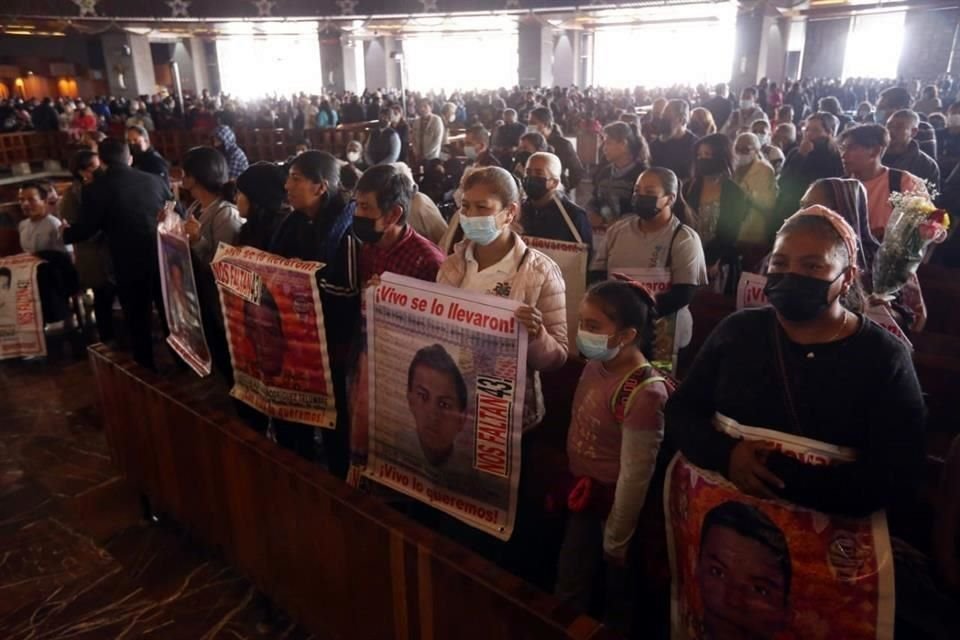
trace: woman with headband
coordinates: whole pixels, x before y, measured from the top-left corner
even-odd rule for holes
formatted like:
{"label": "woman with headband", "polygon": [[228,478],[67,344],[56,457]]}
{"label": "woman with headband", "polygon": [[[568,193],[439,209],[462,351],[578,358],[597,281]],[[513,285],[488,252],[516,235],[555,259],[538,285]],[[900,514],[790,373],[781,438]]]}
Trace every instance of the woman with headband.
{"label": "woman with headband", "polygon": [[[856,233],[859,245],[857,265],[861,271],[861,280],[868,295],[872,290],[872,276],[873,260],[881,245],[870,230],[866,190],[860,180],[840,178],[824,178],[813,183],[801,199],[801,207],[821,205],[835,212],[845,219]],[[926,310],[918,280],[914,275],[907,284],[890,304],[890,309],[896,322],[905,330],[919,330],[925,322]]]}
{"label": "woman with headband", "polygon": [[[820,205],[801,210],[785,222],[777,235],[768,270],[765,292],[772,306],[740,311],[724,319],[711,334],[667,409],[668,431],[686,457],[699,466],[724,474],[745,493],[767,497],[779,497],[822,512],[861,515],[885,508],[909,495],[923,467],[924,404],[909,352],[894,335],[863,317],[857,261],[858,245],[855,231],[842,217]],[[828,468],[814,468],[750,442],[736,440],[712,428],[716,412],[743,424],[794,434],[860,451],[857,461]]]}
{"label": "woman with headband", "polygon": [[[923,473],[925,406],[908,349],[897,337],[863,316],[860,298],[857,233],[841,216],[822,206],[811,206],[789,217],[777,234],[768,270],[765,292],[771,306],[739,311],[725,318],[710,335],[685,378],[666,406],[667,441],[682,453],[667,477],[667,496],[692,467],[722,475],[734,486],[727,490],[741,503],[792,514],[816,511],[814,520],[791,518],[791,541],[816,533],[817,522],[839,537],[847,527],[874,521],[869,543],[878,549],[891,548],[885,519],[866,520],[869,516],[911,502]],[[757,626],[797,632],[793,625],[807,610],[790,611],[785,596],[781,603],[791,615],[765,618],[759,598],[744,598],[745,605],[725,618],[710,612],[724,602],[706,589],[721,583],[702,568],[701,601],[706,603],[702,621],[707,628],[726,625],[735,637],[774,637],[758,633]],[[827,600],[854,586],[831,578],[827,568],[811,560],[800,566],[795,578]],[[901,597],[901,576],[882,555],[870,571],[898,578],[895,593]],[[695,508],[706,508],[702,492],[676,490],[677,500],[701,501]],[[816,583],[812,571],[829,577]],[[879,606],[876,593],[866,596]],[[842,545],[837,553],[852,552]]]}

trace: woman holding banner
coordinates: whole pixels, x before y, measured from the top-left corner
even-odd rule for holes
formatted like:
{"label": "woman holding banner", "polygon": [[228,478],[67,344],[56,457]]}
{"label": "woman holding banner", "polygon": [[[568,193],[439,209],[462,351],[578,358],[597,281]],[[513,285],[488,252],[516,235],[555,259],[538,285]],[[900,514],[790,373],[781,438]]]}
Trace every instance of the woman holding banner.
{"label": "woman holding banner", "polygon": [[557,264],[542,252],[530,247],[510,228],[520,211],[520,194],[514,176],[500,167],[487,167],[467,173],[461,181],[462,199],[459,220],[465,239],[457,244],[441,266],[436,282],[475,292],[513,299],[524,304],[516,312],[516,317],[528,330],[525,394],[523,408],[521,458],[518,495],[525,497],[518,506],[513,535],[508,545],[491,548],[489,539],[479,539],[468,532],[457,537],[476,549],[498,557],[516,572],[522,573],[540,556],[532,549],[539,549],[531,517],[538,508],[542,508],[542,497],[532,497],[529,436],[532,430],[542,422],[545,412],[539,372],[559,369],[566,361],[568,353],[567,323],[564,278]]}
{"label": "woman holding banner", "polygon": [[189,208],[182,228],[188,238],[195,274],[204,332],[215,367],[232,384],[232,369],[219,297],[210,264],[220,243],[236,244],[243,222],[236,207],[230,202],[228,190],[229,174],[227,162],[222,154],[212,147],[193,147],[183,157],[183,186],[195,200]]}
{"label": "woman holding banner", "polygon": [[[355,206],[346,202],[341,191],[339,161],[328,152],[308,151],[296,157],[290,167],[286,187],[289,203],[294,210],[280,224],[269,246],[269,252],[285,257],[322,262],[324,266],[318,275],[327,347],[337,410],[336,430],[322,429],[324,446],[330,471],[340,477],[345,477],[349,461],[346,380],[350,348],[360,322],[360,291],[357,266],[357,241],[350,232]],[[314,427],[275,420],[277,442],[308,459],[313,459]]]}
{"label": "woman holding banner", "polygon": [[[863,316],[860,309],[849,303],[859,289],[856,233],[843,218],[822,206],[813,206],[790,217],[777,234],[765,291],[773,306],[736,312],[717,325],[666,410],[667,434],[681,449],[667,473],[666,501],[674,583],[674,629],[692,637],[770,637],[783,631],[792,637],[885,638],[893,635],[893,561],[884,510],[909,498],[922,473],[924,458],[924,403],[908,350],[895,337]],[[706,515],[732,500],[760,513],[751,526],[730,522],[726,550],[705,548]],[[709,588],[743,596],[734,608]],[[783,530],[790,548],[774,542],[773,528]],[[859,620],[849,618],[850,606],[867,613]]]}
{"label": "woman holding banner", "polygon": [[527,381],[523,426],[524,432],[538,425],[545,414],[538,372],[557,369],[565,363],[567,356],[567,332],[563,275],[555,263],[543,253],[531,248],[510,228],[520,209],[520,193],[510,172],[498,167],[486,167],[466,174],[461,185],[463,195],[459,222],[465,237],[441,266],[436,282],[473,291],[505,297],[523,302],[525,306],[517,310],[517,317],[529,330]]}
{"label": "woman holding banner", "polygon": [[654,167],[643,172],[637,180],[631,206],[637,214],[615,224],[607,231],[605,254],[596,258],[594,279],[602,279],[608,273],[622,273],[644,284],[656,297],[660,316],[654,350],[657,366],[670,370],[677,353],[690,342],[692,334],[692,318],[688,306],[698,286],[707,285],[707,271],[703,248],[698,235],[689,225],[687,209],[680,192],[680,182],[670,169]]}
{"label": "woman holding banner", "polygon": [[189,237],[194,261],[199,265],[210,265],[219,243],[235,244],[243,222],[235,206],[230,200],[227,188],[230,181],[227,163],[222,154],[212,147],[196,147],[189,150],[183,160],[183,186],[195,200],[188,210],[183,229]]}

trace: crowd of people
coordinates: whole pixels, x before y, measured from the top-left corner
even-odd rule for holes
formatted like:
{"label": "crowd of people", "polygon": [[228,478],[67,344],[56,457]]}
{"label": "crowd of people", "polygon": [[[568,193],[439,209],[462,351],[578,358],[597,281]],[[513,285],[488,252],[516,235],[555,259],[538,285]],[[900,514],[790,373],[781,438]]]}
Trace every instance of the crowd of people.
{"label": "crowd of people", "polygon": [[[171,196],[168,164],[149,146],[150,131],[168,126],[203,127],[217,144],[193,149],[180,160],[184,208],[180,213],[190,243],[204,325],[216,371],[230,382],[233,374],[210,264],[218,244],[252,246],[283,257],[320,261],[320,299],[338,411],[337,428],[323,431],[322,456],[332,474],[347,476],[352,378],[361,326],[361,293],[387,271],[520,302],[516,316],[529,335],[523,438],[542,425],[544,410],[540,376],[579,356],[586,361],[574,399],[567,445],[570,476],[594,482],[599,505],[570,514],[557,566],[556,592],[585,611],[596,603],[595,581],[606,572],[602,614],[613,626],[628,627],[637,528],[645,503],[660,499],[665,452],[681,451],[692,463],[725,477],[742,492],[851,518],[915,501],[924,463],[924,403],[909,352],[898,339],[866,318],[872,261],[891,214],[890,193],[939,188],[943,205],[960,210],[960,109],[953,81],[946,77],[926,88],[873,81],[762,83],[731,98],[725,86],[626,91],[550,89],[428,95],[371,92],[362,96],[277,98],[246,106],[206,95],[180,113],[169,97],[129,103],[100,99],[84,105],[44,102],[23,119],[24,104],[4,106],[37,129],[87,130],[88,112],[112,133],[70,163],[77,185],[55,206],[46,185],[30,183],[21,189],[21,241],[26,251],[63,252],[72,244],[81,286],[95,291],[101,339],[112,339],[108,308],[118,294],[136,361],[154,367],[151,308],[162,309],[156,242],[157,216]],[[342,158],[304,146],[285,163],[247,163],[230,127],[277,126],[300,129],[376,120],[365,142],[349,144]],[[716,328],[687,372],[673,368],[692,335],[691,301],[701,287],[732,295],[742,269],[764,269],[770,307],[733,313]],[[714,429],[714,416],[856,450],[856,460],[828,467],[810,466],[756,442],[733,438]],[[527,236],[588,245],[587,292],[578,309],[576,353],[570,349],[564,294],[570,274],[524,240]],[[717,610],[711,637],[765,637],[750,614],[758,599],[746,595],[733,619]],[[889,306],[905,333],[922,331],[926,315],[919,281],[913,281]],[[273,419],[276,441],[309,459],[318,457],[313,427]],[[581,130],[600,135],[602,163],[590,176],[567,135]],[[682,376],[677,390],[653,365],[660,319],[676,325],[669,353],[655,363]],[[624,273],[656,269],[668,286],[655,294]],[[637,383],[626,408],[616,405],[626,379]],[[244,409],[250,424],[265,432],[268,422]],[[461,138],[453,135],[454,122],[466,128]],[[926,602],[935,612],[939,595]]]}

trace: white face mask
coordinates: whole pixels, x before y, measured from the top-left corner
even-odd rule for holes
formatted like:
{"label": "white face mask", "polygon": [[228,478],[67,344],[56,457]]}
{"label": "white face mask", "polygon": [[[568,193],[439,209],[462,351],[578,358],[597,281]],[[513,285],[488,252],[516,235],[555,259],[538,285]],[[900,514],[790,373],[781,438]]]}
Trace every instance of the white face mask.
{"label": "white face mask", "polygon": [[464,147],[464,152],[466,157],[471,160],[475,160],[479,155],[477,150],[475,146],[470,145]]}
{"label": "white face mask", "polygon": [[528,124],[526,130],[527,133],[540,133],[539,129],[536,125],[530,124]]}
{"label": "white face mask", "polygon": [[947,127],[954,128],[960,127],[960,114],[949,114],[946,119]]}
{"label": "white face mask", "polygon": [[754,101],[751,99],[740,99],[740,108],[744,110],[752,109],[754,106]]}
{"label": "white face mask", "polygon": [[361,155],[357,152],[348,152],[346,155],[348,162],[354,163],[358,161]]}
{"label": "white face mask", "polygon": [[766,145],[770,143],[770,136],[767,134],[754,134],[756,135],[761,146]]}
{"label": "white face mask", "polygon": [[753,151],[749,153],[736,153],[735,155],[734,162],[736,167],[739,168],[745,167],[751,165],[756,157],[756,155]]}

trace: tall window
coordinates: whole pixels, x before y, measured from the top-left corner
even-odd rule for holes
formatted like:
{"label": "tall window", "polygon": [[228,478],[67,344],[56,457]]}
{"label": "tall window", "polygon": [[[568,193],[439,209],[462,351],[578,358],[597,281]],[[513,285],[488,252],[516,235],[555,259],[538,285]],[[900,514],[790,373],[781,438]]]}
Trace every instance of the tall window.
{"label": "tall window", "polygon": [[[668,9],[646,8],[636,17],[640,22],[633,26],[612,26],[598,29],[595,36],[593,82],[600,86],[627,88],[637,86],[668,86],[679,84],[715,83],[728,81],[733,67],[734,46],[736,38],[735,4],[718,2],[714,3],[672,7]],[[622,15],[611,14],[610,20],[623,20]]]}
{"label": "tall window", "polygon": [[242,99],[252,99],[274,94],[288,95],[302,91],[308,93],[321,93],[323,85],[317,24],[313,22],[297,23],[239,23],[228,26],[227,35],[217,39],[218,61],[223,91]]}
{"label": "tall window", "polygon": [[515,17],[500,15],[488,16],[464,16],[445,18],[423,18],[410,20],[404,29],[403,40],[406,74],[406,86],[417,90],[488,89],[515,86],[518,81],[518,37]]}
{"label": "tall window", "polygon": [[843,77],[896,78],[903,42],[905,11],[885,13],[858,15],[852,19],[847,41],[843,69]]}

